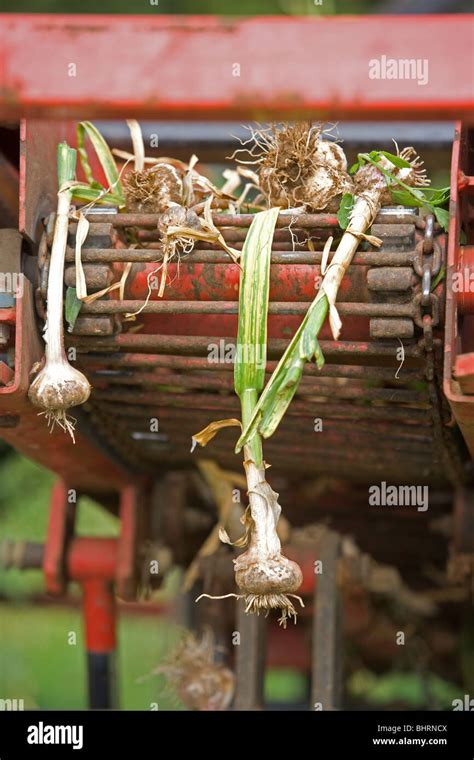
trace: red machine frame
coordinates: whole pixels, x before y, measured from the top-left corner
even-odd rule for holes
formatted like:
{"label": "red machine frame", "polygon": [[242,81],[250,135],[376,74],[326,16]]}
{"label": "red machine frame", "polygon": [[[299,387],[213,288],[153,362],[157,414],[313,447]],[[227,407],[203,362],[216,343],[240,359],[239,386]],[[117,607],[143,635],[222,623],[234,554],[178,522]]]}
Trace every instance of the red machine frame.
{"label": "red machine frame", "polygon": [[[1,14],[2,42],[0,74],[0,119],[11,120],[25,116],[49,119],[124,116],[176,119],[239,119],[258,120],[274,118],[403,119],[453,119],[472,120],[472,79],[467,75],[465,63],[472,51],[473,15],[425,15],[409,21],[403,16],[354,16],[223,18],[208,16],[160,16],[158,7],[156,16]],[[418,84],[417,79],[369,79],[369,61],[382,58],[400,60],[427,59],[429,75],[426,84]]]}

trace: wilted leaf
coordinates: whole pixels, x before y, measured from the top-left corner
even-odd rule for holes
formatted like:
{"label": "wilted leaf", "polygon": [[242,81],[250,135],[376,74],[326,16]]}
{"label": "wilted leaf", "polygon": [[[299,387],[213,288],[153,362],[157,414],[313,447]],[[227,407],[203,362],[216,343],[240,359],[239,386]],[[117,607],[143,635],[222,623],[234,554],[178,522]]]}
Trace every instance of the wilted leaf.
{"label": "wilted leaf", "polygon": [[192,445],[191,452],[193,452],[197,444],[198,444],[204,447],[216,435],[218,431],[224,428],[233,426],[242,427],[241,422],[234,418],[225,419],[216,421],[211,423],[202,430],[192,436]]}

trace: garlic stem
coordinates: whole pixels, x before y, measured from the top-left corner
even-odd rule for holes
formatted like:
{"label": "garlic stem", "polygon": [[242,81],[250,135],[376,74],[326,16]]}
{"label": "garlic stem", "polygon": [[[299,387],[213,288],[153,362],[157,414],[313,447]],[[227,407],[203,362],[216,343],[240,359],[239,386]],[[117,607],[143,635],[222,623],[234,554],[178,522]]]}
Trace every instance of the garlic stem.
{"label": "garlic stem", "polygon": [[281,545],[276,529],[280,510],[276,510],[276,515],[268,501],[258,491],[261,484],[265,482],[265,467],[257,467],[253,461],[248,458],[249,452],[246,446],[244,450],[245,460],[244,465],[247,481],[250,510],[253,522],[247,555],[255,559],[277,556],[281,551]]}
{"label": "garlic stem", "polygon": [[69,214],[72,192],[71,184],[75,175],[76,152],[65,143],[58,145],[58,179],[59,187],[57,209],[48,278],[47,299],[47,319],[44,332],[45,346],[45,361],[44,366],[30,385],[29,394],[30,401],[43,409],[51,429],[57,424],[70,434],[74,441],[74,420],[68,417],[66,412],[71,407],[84,403],[90,395],[90,386],[88,380],[81,372],[70,365],[64,347],[63,309],[64,305],[64,262],[67,243]]}
{"label": "garlic stem", "polygon": [[46,361],[62,356],[67,360],[64,348],[63,305],[64,262],[68,231],[68,217],[72,194],[70,190],[60,189],[58,196],[57,213],[56,217],[48,277],[47,300],[47,328],[45,332],[46,348]]}
{"label": "garlic stem", "polygon": [[371,225],[373,219],[380,209],[381,204],[382,190],[375,188],[368,191],[362,196],[356,198],[348,227],[342,237],[334,254],[321,284],[317,300],[320,300],[325,294],[328,300],[330,312],[330,322],[334,340],[338,339],[341,327],[341,323],[334,306],[340,285],[345,274],[359,245],[360,237]]}

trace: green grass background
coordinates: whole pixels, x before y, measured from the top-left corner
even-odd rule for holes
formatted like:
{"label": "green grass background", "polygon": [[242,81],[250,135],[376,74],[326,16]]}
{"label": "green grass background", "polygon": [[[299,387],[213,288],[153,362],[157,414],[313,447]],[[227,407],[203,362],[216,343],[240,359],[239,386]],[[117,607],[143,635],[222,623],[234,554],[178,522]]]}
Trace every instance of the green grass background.
{"label": "green grass background", "polygon": [[[45,593],[41,570],[18,571],[10,570],[0,573],[0,664],[0,698],[24,699],[25,708],[62,709],[86,709],[86,674],[79,587],[72,583],[69,592],[77,599],[78,607],[40,606],[29,602],[30,595]],[[164,676],[154,676],[142,682],[137,680],[152,671],[164,659],[179,637],[179,628],[165,619],[123,614],[119,616],[117,663],[119,700],[121,708],[149,710],[152,703],[158,703],[159,709],[179,709],[179,704],[166,687]],[[54,477],[42,467],[16,454],[9,454],[0,460],[0,539],[43,541],[46,534],[49,497]],[[97,506],[93,501],[83,498],[78,505],[77,534],[114,537],[118,532],[118,520]],[[70,632],[76,633],[76,645],[67,643]]]}

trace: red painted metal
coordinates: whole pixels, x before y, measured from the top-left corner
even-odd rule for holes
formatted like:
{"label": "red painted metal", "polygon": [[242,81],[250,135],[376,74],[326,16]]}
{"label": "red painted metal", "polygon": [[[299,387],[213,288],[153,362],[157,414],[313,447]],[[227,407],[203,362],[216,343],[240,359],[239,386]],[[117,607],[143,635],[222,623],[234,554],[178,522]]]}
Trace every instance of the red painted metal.
{"label": "red painted metal", "polygon": [[114,579],[117,565],[118,543],[116,539],[110,538],[75,537],[71,542],[67,554],[67,574],[69,579],[82,583],[89,580],[107,581],[111,583]]}
{"label": "red painted metal", "polygon": [[[38,242],[42,230],[41,221],[57,208],[57,147],[60,142],[66,141],[71,145],[76,145],[76,122],[59,120],[22,119],[20,126],[20,162],[19,185],[19,231],[32,242]],[[90,151],[90,162],[94,176],[98,181],[105,182],[100,164],[94,152]],[[77,166],[77,178],[84,181],[84,176],[79,160]]]}
{"label": "red painted metal", "polygon": [[[457,307],[460,314],[474,314],[474,245],[464,245],[459,247],[457,255],[456,287],[453,288],[456,295]],[[468,187],[465,184],[464,188]]]}
{"label": "red painted metal", "polygon": [[81,582],[93,578],[116,583],[118,594],[123,598],[134,599],[138,578],[137,550],[139,521],[139,495],[137,489],[130,486],[123,489],[120,495],[120,509],[121,531],[118,539],[79,537],[73,535],[78,494],[62,480],[57,480],[51,493],[50,514],[47,538],[44,551],[43,568],[45,575],[47,592],[55,594],[63,593],[69,580]]}
{"label": "red painted metal", "polygon": [[451,175],[451,215],[448,240],[446,283],[445,349],[443,389],[456,421],[460,428],[470,452],[474,457],[474,395],[467,395],[466,391],[474,384],[474,364],[472,319],[471,315],[462,316],[459,311],[457,295],[453,286],[454,277],[460,266],[460,247],[458,243],[462,224],[468,237],[467,244],[473,244],[471,226],[473,215],[473,197],[469,190],[471,184],[469,170],[474,171],[468,162],[474,136],[472,131],[458,123],[456,127],[452,158]]}
{"label": "red painted metal", "polygon": [[62,480],[57,480],[53,488],[51,496],[48,531],[43,560],[43,568],[46,590],[52,594],[59,594],[64,593],[67,584],[66,577],[66,554],[68,542],[72,533],[74,514],[68,501],[68,492],[66,484]]}
{"label": "red painted metal", "polygon": [[18,209],[19,187],[19,177],[17,169],[11,164],[0,150],[0,225],[5,228],[9,227],[16,228],[18,225]]}
{"label": "red painted metal", "polygon": [[32,120],[22,120],[20,131],[20,174],[19,227],[20,232],[34,243],[38,238],[40,221],[56,207],[57,189],[57,174],[55,170],[57,163],[57,144],[66,138],[64,125],[60,122]]}
{"label": "red painted metal", "polygon": [[473,371],[474,365],[474,353],[467,353],[457,356],[454,369],[454,376],[461,389],[463,394],[470,395],[474,394],[474,375]]}
{"label": "red painted metal", "polygon": [[109,653],[116,649],[116,604],[111,584],[97,579],[90,579],[82,582],[83,594],[83,607],[85,630],[85,645],[88,653]]}
{"label": "red painted metal", "polygon": [[138,530],[138,497],[136,489],[129,487],[121,492],[121,531],[119,539],[107,538],[75,537],[73,533],[76,510],[75,495],[70,499],[71,491],[63,481],[58,480],[53,487],[48,532],[43,555],[43,568],[47,593],[60,594],[65,592],[69,581],[80,582],[83,592],[83,602],[86,642],[86,649],[90,652],[110,652],[116,647],[116,607],[114,587],[121,598],[134,599],[138,578],[137,548]]}
{"label": "red painted metal", "polygon": [[13,381],[14,377],[14,371],[4,362],[0,360],[0,385],[7,385]]}
{"label": "red painted metal", "polygon": [[[18,15],[0,15],[3,46],[0,80],[0,118],[11,120],[26,115],[52,118],[127,115],[137,117],[228,119],[232,118],[265,119],[303,116],[341,118],[473,118],[472,72],[465,66],[471,55],[473,15],[424,16],[411,24],[402,16],[291,18],[261,17],[237,19],[206,16]],[[426,60],[429,66],[427,82],[420,85],[417,78],[369,78],[370,60]],[[97,65],[99,57],[109,65]]]}
{"label": "red painted metal", "polygon": [[15,374],[13,382],[5,386],[0,386],[0,423],[15,418],[15,424],[0,427],[0,436],[17,450],[66,479],[71,487],[80,487],[82,491],[99,494],[116,490],[129,481],[129,476],[104,455],[81,434],[77,432],[75,445],[58,427],[50,434],[44,416],[39,416],[39,410],[30,403],[27,396],[30,380],[30,372],[34,364],[42,359],[44,348],[39,337],[34,310],[32,286],[22,274],[19,292],[23,294],[16,299],[15,358]]}
{"label": "red painted metal", "polygon": [[123,599],[131,600],[135,598],[138,578],[137,556],[139,525],[139,497],[144,498],[135,487],[130,486],[123,489],[121,493],[120,506],[121,534],[118,543],[118,550],[115,575],[118,596]]}
{"label": "red painted metal", "polygon": [[[208,301],[216,299],[237,301],[240,275],[238,266],[230,264],[187,264],[183,261],[180,265],[170,264],[168,268],[169,283],[166,287],[165,296],[167,300],[191,300]],[[237,334],[237,316],[200,314],[198,321],[195,315],[174,314],[140,315],[138,322],[144,324],[144,332],[159,335],[188,335],[192,334],[224,336]],[[282,300],[291,302],[306,301],[310,302],[316,294],[315,284],[320,274],[320,265],[285,265],[275,264],[271,266],[270,301]],[[352,269],[341,285],[340,301],[368,301],[366,267],[360,266]],[[125,297],[144,301],[148,291],[147,278],[157,267],[152,264],[144,264],[127,278]],[[268,328],[269,338],[283,338],[293,335],[301,322],[301,316],[281,315],[270,315]],[[369,336],[369,319],[354,317],[344,325],[344,338],[351,340],[367,340]],[[321,334],[322,340],[330,337],[330,329],[325,325]],[[150,300],[158,300],[157,289],[153,289]],[[115,265],[117,274],[123,270],[123,264]]]}
{"label": "red painted metal", "polygon": [[[231,263],[225,264],[187,264],[184,260],[179,264],[169,264],[168,269],[168,283],[165,292],[166,300],[193,300],[206,301],[211,300],[238,301],[240,270],[238,266]],[[320,282],[319,277],[321,273],[319,265],[272,264],[270,272],[270,301],[312,301],[316,293],[315,283]],[[342,281],[339,301],[368,301],[367,281],[367,267],[358,266],[352,268],[349,276]],[[125,298],[144,300],[148,292],[147,277],[156,270],[158,265],[143,264],[138,272],[131,273],[127,280],[125,291]],[[158,300],[158,288],[152,289],[151,300]],[[121,272],[124,265],[119,264],[114,267]],[[157,283],[160,276],[159,272],[155,276]]]}

